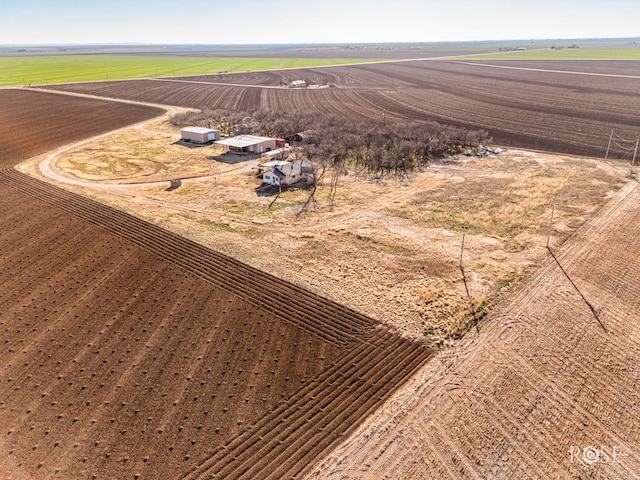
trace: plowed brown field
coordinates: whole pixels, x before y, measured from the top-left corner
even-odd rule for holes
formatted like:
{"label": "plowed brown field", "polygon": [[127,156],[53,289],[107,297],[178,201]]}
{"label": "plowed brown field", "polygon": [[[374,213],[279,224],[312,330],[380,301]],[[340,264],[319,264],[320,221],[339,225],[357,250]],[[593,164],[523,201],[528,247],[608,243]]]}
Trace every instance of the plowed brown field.
{"label": "plowed brown field", "polygon": [[[508,146],[589,156],[604,156],[612,128],[621,136],[635,140],[640,123],[637,70],[622,62],[592,62],[586,63],[555,62],[545,71],[536,63],[516,63],[517,68],[494,68],[497,64],[425,60],[419,61],[272,72],[251,72],[239,74],[184,77],[180,82],[147,80],[55,86],[51,88],[196,108],[221,108],[253,111],[262,108],[332,113],[356,119],[382,119],[383,111],[386,119],[430,120],[488,131],[497,143]],[[336,88],[316,90],[256,89],[258,85],[273,87],[294,77],[336,84]],[[614,147],[612,154],[622,158],[629,153]],[[533,68],[522,69],[526,64]]]}
{"label": "plowed brown field", "polygon": [[[3,127],[0,180],[2,230],[0,234],[0,326],[2,333],[0,376],[0,475],[4,478],[227,478],[281,478],[305,472],[344,435],[349,433],[431,355],[425,348],[394,335],[369,318],[124,213],[34,179],[9,168],[16,161],[70,141],[158,114],[156,109],[33,92],[4,90],[0,94]],[[47,126],[47,137],[39,137],[39,126]],[[7,142],[19,131],[22,142]],[[102,124],[99,118],[104,111],[109,121]]]}
{"label": "plowed brown field", "polygon": [[136,105],[124,105],[119,103],[88,99],[81,100],[71,97],[63,97],[44,92],[15,90],[1,90],[0,95],[0,167],[12,166],[22,160],[65,144],[131,124],[161,113],[160,109]]}

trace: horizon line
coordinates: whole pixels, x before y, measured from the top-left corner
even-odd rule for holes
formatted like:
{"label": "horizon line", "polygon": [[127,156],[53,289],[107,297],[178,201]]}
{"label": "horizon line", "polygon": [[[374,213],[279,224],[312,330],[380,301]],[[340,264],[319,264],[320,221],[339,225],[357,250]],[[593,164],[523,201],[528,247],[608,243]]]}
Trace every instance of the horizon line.
{"label": "horizon line", "polygon": [[620,37],[564,37],[496,39],[472,40],[412,41],[385,41],[381,42],[363,41],[319,42],[264,43],[203,43],[197,42],[193,43],[151,42],[89,42],[85,43],[77,42],[28,43],[0,43],[0,47],[65,47],[108,46],[147,46],[166,47],[195,46],[218,47],[254,47],[258,46],[273,47],[302,46],[370,46],[403,45],[427,45],[460,44],[494,43],[507,42],[528,42],[565,41],[619,41],[640,40],[640,36],[635,37],[624,36]]}

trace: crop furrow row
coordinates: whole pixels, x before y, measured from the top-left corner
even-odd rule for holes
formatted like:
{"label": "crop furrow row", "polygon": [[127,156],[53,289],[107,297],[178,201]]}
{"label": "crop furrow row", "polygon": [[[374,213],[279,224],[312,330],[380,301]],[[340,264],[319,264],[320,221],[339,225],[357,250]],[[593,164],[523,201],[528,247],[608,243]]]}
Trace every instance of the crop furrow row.
{"label": "crop furrow row", "polygon": [[[269,468],[268,476],[273,479],[298,477],[313,466],[314,460],[322,458],[331,448],[338,439],[321,432],[328,432],[342,428],[337,437],[344,437],[353,431],[360,423],[359,421],[365,418],[387,398],[399,386],[423,364],[426,358],[420,353],[415,350],[400,364],[396,366],[395,371],[387,370],[386,375],[375,384],[357,394],[358,397],[365,398],[365,402],[358,407],[346,408],[341,410],[341,406],[334,407],[338,412],[338,416],[328,423],[319,425],[305,435],[304,444],[300,441],[296,447],[296,455],[292,457],[286,449],[276,461],[276,465],[273,469]],[[353,403],[352,399],[346,397],[345,402],[351,402],[346,406],[350,407]],[[349,422],[350,418],[356,421]]]}
{"label": "crop furrow row", "polygon": [[358,364],[371,354],[371,346],[361,342],[357,347],[348,352],[331,367],[323,371],[318,377],[301,389],[286,402],[281,403],[268,415],[259,420],[249,429],[199,464],[192,472],[188,472],[184,478],[197,478],[200,470],[207,469],[219,462],[224,466],[223,458],[228,462],[233,461],[228,452],[237,451],[236,457],[254,443],[254,438],[260,438],[260,432],[267,436],[273,424],[278,424],[287,420],[291,410],[301,408],[307,403],[309,398],[316,398],[324,389],[333,384],[342,376],[347,375],[356,368]]}
{"label": "crop furrow row", "polygon": [[[298,433],[299,427],[307,421],[311,422],[315,416],[331,416],[336,409],[328,408],[338,399],[351,387],[343,387],[352,377],[360,381],[362,376],[371,370],[383,360],[384,351],[370,350],[367,355],[356,365],[352,365],[356,370],[349,372],[344,372],[331,382],[327,382],[317,386],[321,388],[311,397],[311,401],[307,400],[296,405],[290,405],[285,414],[286,422],[277,421],[265,425],[260,433],[261,443],[257,446],[258,450],[243,450],[241,455],[233,453],[234,464],[241,463],[252,458],[258,458],[273,450],[273,443],[277,444],[282,438],[293,439]],[[220,470],[220,474],[226,475],[224,470]]]}
{"label": "crop furrow row", "polygon": [[[290,315],[283,315],[279,309],[274,309],[274,313],[288,321],[298,319],[298,322],[291,322],[319,336],[324,340],[340,344],[344,344],[344,337],[339,336],[344,332],[338,331],[338,335],[327,332],[327,325],[322,322],[314,321],[309,321],[309,316],[294,309],[284,310]],[[205,275],[204,278],[232,293],[242,292],[245,293],[247,289],[245,284],[241,282],[233,280],[235,289],[222,282],[216,276]],[[175,259],[181,256],[168,254],[161,244],[157,244],[151,251],[165,259],[180,265],[181,264]],[[154,243],[151,237],[145,236],[144,232],[137,238],[131,235],[125,235],[133,242],[144,248]],[[253,291],[254,295],[248,295],[248,299],[257,306],[264,306],[264,303],[259,301],[262,292]],[[60,204],[50,197],[50,201],[61,208],[68,207],[64,204]],[[86,218],[83,214],[84,212],[73,208],[73,213]],[[194,263],[194,273],[200,273],[197,268],[197,263]],[[317,327],[324,327],[325,329]]]}
{"label": "crop furrow row", "polygon": [[369,361],[357,371],[358,379],[357,384],[345,378],[345,382],[332,385],[334,391],[319,404],[297,411],[293,417],[288,419],[289,427],[276,432],[271,441],[265,441],[261,450],[252,454],[249,458],[259,458],[257,462],[238,462],[244,469],[234,464],[232,468],[219,472],[220,478],[284,478],[284,472],[291,469],[298,470],[313,460],[309,455],[313,450],[313,445],[319,447],[321,451],[334,442],[359,420],[364,413],[384,399],[386,394],[396,384],[393,380],[396,375],[405,378],[399,373],[404,370],[405,363],[409,363],[415,351],[408,345],[396,350],[398,357],[393,367],[385,364],[385,360],[378,361],[379,355],[375,355],[376,359]]}
{"label": "crop furrow row", "polygon": [[[303,434],[314,425],[318,428],[317,435],[323,437],[333,433],[332,429],[324,429],[323,424],[327,425],[339,415],[343,416],[339,423],[344,430],[345,424],[340,422],[360,418],[354,414],[362,406],[354,398],[376,403],[385,398],[384,384],[391,388],[398,382],[389,381],[395,377],[398,381],[408,373],[404,369],[407,365],[411,365],[410,371],[425,359],[424,352],[409,342],[404,341],[400,346],[396,343],[388,345],[387,349],[378,349],[369,352],[366,359],[359,364],[356,371],[347,375],[345,371],[333,382],[326,384],[330,392],[327,396],[317,394],[309,401],[301,405],[290,405],[286,425],[282,422],[270,422],[263,427],[262,443],[253,445],[262,449],[255,451],[245,451],[240,455],[227,451],[233,461],[234,466],[252,458],[256,458],[282,450],[284,455],[289,455],[290,451],[281,446],[285,437],[290,444],[291,439]],[[209,475],[213,469],[224,478],[229,474],[238,475],[239,467],[231,468],[228,460],[217,468],[213,465],[207,469]],[[300,444],[292,450],[298,453]],[[364,412],[372,406],[366,405]],[[245,468],[251,468],[252,464],[247,464]],[[399,376],[400,371],[406,372]],[[258,433],[253,429],[252,434]],[[299,427],[306,424],[305,428]],[[353,378],[358,379],[354,383]],[[392,351],[396,358],[391,355]]]}
{"label": "crop furrow row", "polygon": [[[106,208],[104,212],[96,212],[95,204],[82,205],[82,201],[70,206],[64,197],[56,202],[57,192],[51,192],[46,198],[51,203],[104,228],[119,234],[156,253],[163,252],[166,259],[184,267],[187,259],[189,270],[205,274],[207,279],[220,278],[220,266],[225,274],[222,278],[236,283],[241,282],[242,289],[234,290],[236,294],[246,293],[247,283],[252,284],[255,290],[246,296],[256,302],[254,298],[256,294],[263,300],[267,299],[274,304],[274,313],[282,312],[276,303],[286,303],[287,311],[293,307],[299,310],[300,317],[306,319],[306,323],[314,330],[318,331],[318,325],[326,325],[329,321],[333,328],[337,322],[338,328],[343,337],[337,340],[342,341],[362,332],[362,321],[358,327],[353,327],[353,320],[363,318],[363,316],[335,306],[329,300],[320,305],[320,298],[310,293],[301,296],[299,290],[294,298],[295,288],[283,282],[272,282],[276,279],[259,272],[258,276],[268,276],[262,282],[254,280],[257,271],[251,270],[239,262],[231,261],[216,253],[195,244],[196,248],[180,237],[167,234],[167,232],[128,215],[115,211],[113,213],[122,215],[120,221],[104,221],[110,217],[111,209]],[[268,287],[270,282],[282,284],[293,295],[287,295]],[[322,305],[331,308],[340,316],[329,316],[318,310]],[[174,249],[186,245],[193,254],[177,255]],[[42,198],[41,191],[26,188],[22,185],[17,185],[21,189]],[[238,269],[246,271],[248,276],[240,279],[233,272]],[[372,320],[364,318],[370,327]],[[318,320],[318,316],[324,317],[324,322]],[[232,269],[228,266],[239,267]],[[196,259],[193,255],[200,255]]]}
{"label": "crop furrow row", "polygon": [[[186,259],[190,260],[194,267],[202,269],[202,264],[208,264],[212,266],[212,270],[217,270],[221,265],[234,267],[224,272],[232,276],[235,270],[246,272],[247,276],[240,278],[243,282],[256,276],[257,271],[260,277],[266,277],[264,283],[256,284],[262,289],[272,290],[273,295],[283,296],[283,292],[268,288],[270,283],[282,285],[290,294],[299,296],[300,290],[286,282],[254,269],[234,260],[207,249],[160,228],[144,222],[136,218],[118,211],[114,211],[99,204],[88,203],[85,209],[78,205],[81,201],[74,199],[73,212],[91,222],[100,224],[104,228],[112,231],[116,228],[122,235],[128,235],[135,226],[138,230],[141,242],[150,242],[152,238],[163,239],[173,244],[169,246],[179,246],[188,248],[192,253],[181,258],[179,264]],[[306,293],[304,301],[313,305],[304,305],[305,309],[312,310],[316,307],[323,307],[337,313],[338,317],[327,317],[327,320],[340,321],[340,317],[347,318],[341,322],[355,334],[360,332],[362,328],[371,326],[374,322],[369,318],[321,298],[310,292]],[[98,215],[96,205],[103,207],[104,211],[102,215]],[[111,223],[111,216],[121,216]],[[353,322],[359,320],[358,325],[354,327]],[[58,204],[59,207],[64,208],[65,204]],[[53,198],[51,194],[48,198],[53,202]],[[220,262],[211,265],[213,260]],[[159,242],[157,246],[164,246]]]}
{"label": "crop furrow row", "polygon": [[[142,234],[146,235],[153,234],[154,237],[162,238],[192,250],[191,254],[200,258],[205,262],[213,257],[237,270],[252,276],[256,276],[256,270],[243,263],[202,246],[154,225],[145,222],[120,211],[114,210],[81,197],[81,199],[73,199],[74,204],[84,203],[98,221],[102,221],[105,228],[116,228],[120,224],[135,222],[143,228]],[[308,291],[305,300],[314,304],[314,306],[321,307],[341,315],[348,314],[348,324],[356,330],[371,326],[373,322],[370,318],[327,300]],[[276,284],[292,294],[299,294],[299,288],[294,286],[287,282],[261,271],[259,275],[267,280],[262,288],[270,288],[269,284]],[[65,195],[70,195],[66,191],[62,191],[61,200]],[[277,294],[282,294],[281,290],[273,292]],[[98,214],[98,210],[102,210],[102,214]],[[51,189],[58,190],[56,186]]]}
{"label": "crop furrow row", "polygon": [[[263,432],[266,436],[270,431],[271,425],[285,421],[289,415],[291,410],[301,408],[307,403],[309,398],[317,398],[327,386],[333,384],[340,378],[347,375],[351,375],[355,368],[372,353],[372,344],[361,343],[349,351],[333,365],[325,370],[311,382],[297,392],[286,402],[280,404],[269,415],[264,417],[257,422],[248,430],[233,440],[223,448],[201,463],[197,468],[198,470],[207,469],[212,465],[219,461],[230,451],[236,451],[241,452],[247,448],[247,443],[252,443],[252,438],[256,436],[256,432]],[[390,341],[392,337],[388,332],[380,331],[376,335],[386,342]],[[189,473],[185,478],[192,478]]]}
{"label": "crop furrow row", "polygon": [[[187,258],[197,260],[203,264],[211,267],[211,271],[215,272],[220,266],[227,267],[230,274],[237,271],[243,273],[240,277],[243,281],[247,278],[252,279],[258,274],[263,283],[259,283],[261,290],[265,289],[275,295],[287,297],[292,296],[299,297],[300,289],[284,281],[263,272],[259,272],[249,266],[199,245],[185,240],[167,231],[151,225],[154,230],[155,235],[175,245],[183,245],[188,254]],[[374,323],[369,318],[320,297],[310,292],[305,292],[304,300],[306,308],[310,309],[319,308],[330,311],[335,317],[330,318],[333,322],[338,321],[346,328],[356,333],[362,328],[369,327]],[[282,288],[278,290],[272,287],[277,285]],[[355,326],[353,325],[356,320],[361,321]]]}

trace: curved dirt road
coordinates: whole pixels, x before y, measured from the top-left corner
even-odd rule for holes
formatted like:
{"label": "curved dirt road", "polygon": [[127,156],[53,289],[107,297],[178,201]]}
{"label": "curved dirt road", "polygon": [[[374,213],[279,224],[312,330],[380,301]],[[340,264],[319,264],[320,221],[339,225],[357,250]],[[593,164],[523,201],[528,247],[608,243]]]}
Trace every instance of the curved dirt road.
{"label": "curved dirt road", "polygon": [[[83,145],[86,145],[118,133],[136,129],[148,131],[147,125],[174,114],[183,109],[174,106],[153,104],[135,101],[122,101],[122,103],[137,104],[137,105],[158,107],[167,110],[163,115],[128,126],[72,143],[61,147],[48,154],[39,164],[40,171],[44,176],[63,184],[86,187],[131,195],[130,189],[146,186],[165,186],[169,183],[165,181],[138,182],[132,183],[106,183],[98,181],[83,180],[65,175],[55,168],[55,160],[62,154]],[[186,178],[181,181],[188,182],[216,179],[220,177],[245,173],[257,167],[259,159],[247,161],[242,167],[222,173]],[[52,92],[62,95],[68,95],[105,100],[100,97],[90,95],[66,92]],[[174,137],[171,133],[154,131],[154,134]],[[141,198],[145,198],[138,195],[132,195]]]}

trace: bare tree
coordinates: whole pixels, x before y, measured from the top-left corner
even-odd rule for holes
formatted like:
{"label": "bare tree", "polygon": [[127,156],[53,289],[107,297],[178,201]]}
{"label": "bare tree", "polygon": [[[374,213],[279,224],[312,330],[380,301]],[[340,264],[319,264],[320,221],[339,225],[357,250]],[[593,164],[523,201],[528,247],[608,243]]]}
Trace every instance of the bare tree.
{"label": "bare tree", "polygon": [[471,131],[458,127],[431,122],[355,121],[346,117],[314,112],[295,112],[265,109],[250,113],[224,110],[203,110],[199,112],[188,112],[175,115],[171,121],[175,126],[196,125],[217,128],[224,134],[233,135],[248,133],[286,138],[295,138],[296,134],[304,133],[304,142],[300,146],[303,155],[314,163],[314,171],[311,176],[309,196],[303,207],[304,212],[311,205],[317,205],[315,197],[317,186],[330,174],[329,207],[334,207],[340,179],[348,173],[347,166],[354,166],[382,178],[388,175],[404,178],[412,171],[438,159],[491,142],[486,132],[482,130]]}
{"label": "bare tree", "polygon": [[308,197],[302,207],[301,213],[307,211],[310,205],[317,208],[317,203],[315,196],[318,185],[320,185],[326,174],[328,167],[328,162],[325,160],[328,158],[327,151],[322,148],[324,147],[311,144],[306,144],[303,148],[303,153],[312,163],[313,167],[309,184],[310,188]]}

